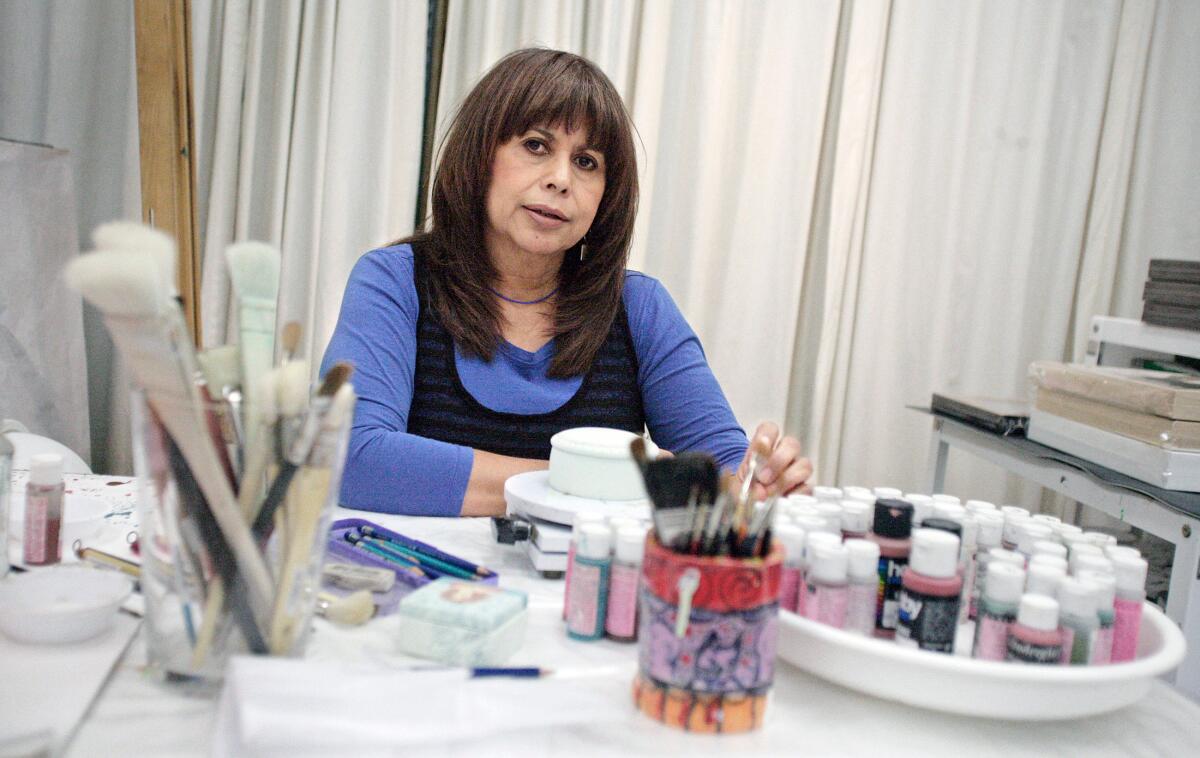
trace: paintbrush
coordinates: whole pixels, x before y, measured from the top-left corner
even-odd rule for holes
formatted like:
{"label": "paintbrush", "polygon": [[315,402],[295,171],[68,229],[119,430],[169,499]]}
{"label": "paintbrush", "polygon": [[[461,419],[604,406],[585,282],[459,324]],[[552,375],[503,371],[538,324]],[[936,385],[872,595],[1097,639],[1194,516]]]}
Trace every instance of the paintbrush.
{"label": "paintbrush", "polygon": [[716,461],[707,454],[691,452],[672,457],[652,460],[646,455],[645,443],[640,437],[631,441],[631,453],[641,469],[644,482],[652,503],[655,528],[660,543],[674,550],[687,552],[699,503],[712,503],[720,489],[720,472]]}
{"label": "paintbrush", "polygon": [[241,409],[242,395],[240,372],[240,358],[237,344],[214,347],[198,354],[197,358],[203,372],[208,388],[225,403],[226,409],[220,416],[222,434],[228,449],[230,458],[239,480],[244,470],[244,433]]}
{"label": "paintbrush", "polygon": [[294,360],[302,333],[302,328],[299,322],[293,321],[288,321],[282,329],[281,338],[282,358],[280,363],[287,363]]}
{"label": "paintbrush", "polygon": [[63,274],[69,286],[79,292],[102,313],[113,340],[150,405],[184,455],[214,517],[235,556],[239,572],[245,577],[255,612],[263,614],[269,606],[271,581],[267,567],[236,507],[234,495],[214,443],[208,433],[203,402],[194,379],[199,370],[179,305],[163,287],[164,275],[153,254],[104,250],[79,256],[68,265]]}
{"label": "paintbrush", "polygon": [[[274,361],[276,313],[280,276],[280,253],[275,247],[259,242],[243,242],[230,245],[226,251],[226,258],[237,304],[242,387],[257,388],[259,378],[271,369]],[[256,432],[249,420],[259,416],[254,406],[257,401],[252,391],[244,400],[246,407],[246,431],[250,438],[247,443],[256,444]]]}

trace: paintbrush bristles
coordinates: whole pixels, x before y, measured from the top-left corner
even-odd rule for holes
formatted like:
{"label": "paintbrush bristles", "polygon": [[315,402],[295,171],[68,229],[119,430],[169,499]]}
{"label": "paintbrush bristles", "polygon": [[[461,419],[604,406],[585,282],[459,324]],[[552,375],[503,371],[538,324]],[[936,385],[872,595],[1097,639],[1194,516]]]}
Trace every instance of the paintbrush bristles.
{"label": "paintbrush bristles", "polygon": [[291,361],[294,357],[299,344],[302,332],[301,325],[295,321],[290,321],[285,324],[281,335],[282,357],[285,362]]}
{"label": "paintbrush bristles", "polygon": [[232,284],[238,297],[268,300],[274,304],[278,295],[281,264],[280,252],[270,245],[259,242],[241,242],[229,246],[226,251],[226,256]]}
{"label": "paintbrush bristles", "polygon": [[209,349],[197,355],[198,360],[208,385],[218,393],[227,388],[235,388],[241,385],[240,376],[238,345],[226,345]]}
{"label": "paintbrush bristles", "polygon": [[336,394],[341,387],[349,378],[353,371],[352,365],[346,362],[337,362],[326,372],[317,394],[320,397],[331,397]]}
{"label": "paintbrush bristles", "polygon": [[307,361],[292,361],[282,366],[279,370],[279,381],[277,387],[277,395],[278,411],[281,416],[290,417],[303,413],[307,406],[309,394],[309,369]]}
{"label": "paintbrush bristles", "polygon": [[172,302],[162,288],[160,271],[152,258],[142,254],[105,250],[83,254],[68,263],[63,274],[67,286],[79,293],[90,303],[106,315],[130,317],[154,317],[168,311]]}
{"label": "paintbrush bristles", "polygon": [[170,296],[178,295],[178,261],[177,246],[172,238],[161,231],[140,223],[125,221],[117,221],[102,225],[93,232],[92,239],[98,250],[115,250],[130,253],[146,254],[154,260],[162,288]]}

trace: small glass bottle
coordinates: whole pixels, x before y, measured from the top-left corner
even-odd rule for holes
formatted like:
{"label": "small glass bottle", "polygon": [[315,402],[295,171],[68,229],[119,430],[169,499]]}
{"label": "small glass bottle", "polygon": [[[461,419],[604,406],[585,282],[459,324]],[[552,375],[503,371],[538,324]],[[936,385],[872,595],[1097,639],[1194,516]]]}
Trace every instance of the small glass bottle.
{"label": "small glass bottle", "polygon": [[1112,657],[1112,663],[1130,661],[1135,658],[1145,598],[1145,585],[1148,568],[1148,562],[1139,556],[1122,555],[1118,554],[1112,562],[1115,570],[1116,588]]}
{"label": "small glass bottle", "polygon": [[572,581],[567,593],[566,604],[568,637],[579,640],[596,640],[603,637],[604,631],[611,560],[612,534],[606,523],[583,523],[580,528],[572,566]]}
{"label": "small glass bottle", "polygon": [[637,640],[637,616],[639,583],[647,529],[636,524],[622,527],[615,534],[614,559],[611,568],[604,634],[610,639],[621,642],[632,642]]}
{"label": "small glass bottle", "polygon": [[1002,661],[1006,659],[1008,633],[1011,625],[1016,619],[1020,599],[1023,592],[1025,577],[1023,568],[1001,560],[993,560],[987,572],[983,593],[980,598],[973,647],[973,657],[983,660]]}
{"label": "small glass bottle", "polygon": [[1098,593],[1092,584],[1077,578],[1067,578],[1059,585],[1060,621],[1060,630],[1063,636],[1063,650],[1061,662],[1065,664],[1078,665],[1086,665],[1090,664],[1092,643],[1099,625],[1097,598]]}
{"label": "small glass bottle", "polygon": [[846,619],[844,628],[853,633],[870,636],[874,633],[876,615],[876,602],[879,584],[878,569],[880,553],[879,545],[874,542],[863,539],[849,539],[844,543],[849,555],[848,568],[848,593]]}
{"label": "small glass bottle", "polygon": [[60,536],[62,520],[64,487],[61,455],[47,453],[35,455],[30,458],[30,470],[25,500],[24,545],[23,559],[25,564],[35,566],[54,564],[61,560]]}
{"label": "small glass bottle", "polygon": [[1010,628],[1007,644],[1007,660],[1033,664],[1058,665],[1062,652],[1062,642],[1059,630],[1059,603],[1053,597],[1037,594],[1024,594],[1021,599],[1016,622]]}
{"label": "small glass bottle", "polygon": [[1096,593],[1097,601],[1097,615],[1098,625],[1093,640],[1090,661],[1091,665],[1108,665],[1111,661],[1115,616],[1114,605],[1116,589],[1116,581],[1114,575],[1104,572],[1084,570],[1077,573],[1077,578],[1091,585]]}
{"label": "small glass bottle", "polygon": [[11,487],[11,478],[13,454],[13,447],[4,434],[0,433],[0,552],[0,580],[6,576],[10,568],[8,557],[8,528],[10,517]]}

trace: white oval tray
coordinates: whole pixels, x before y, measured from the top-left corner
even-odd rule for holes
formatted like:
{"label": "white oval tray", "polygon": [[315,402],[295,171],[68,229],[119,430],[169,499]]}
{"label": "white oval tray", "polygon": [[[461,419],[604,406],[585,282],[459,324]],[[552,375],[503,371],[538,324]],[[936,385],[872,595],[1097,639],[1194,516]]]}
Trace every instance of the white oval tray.
{"label": "white oval tray", "polygon": [[504,487],[508,513],[517,513],[568,526],[573,525],[575,515],[582,512],[599,512],[611,516],[626,516],[644,521],[650,518],[649,500],[621,501],[608,501],[583,498],[558,492],[549,486],[549,473],[546,469],[514,475],[507,479]]}
{"label": "white oval tray", "polygon": [[999,719],[1042,721],[1070,719],[1108,712],[1136,702],[1149,691],[1153,678],[1174,669],[1182,660],[1186,646],[1183,634],[1154,604],[1145,604],[1136,660],[1130,662],[1104,666],[1042,666],[977,660],[963,656],[940,654],[903,647],[889,641],[856,635],[782,611],[778,653],[783,660],[831,682],[881,698],[950,713]]}

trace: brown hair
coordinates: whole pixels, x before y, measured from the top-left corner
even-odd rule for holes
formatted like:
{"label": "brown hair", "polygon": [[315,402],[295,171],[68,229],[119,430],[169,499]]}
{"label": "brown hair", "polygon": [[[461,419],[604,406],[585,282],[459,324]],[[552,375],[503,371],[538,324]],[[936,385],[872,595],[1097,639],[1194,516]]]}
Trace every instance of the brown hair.
{"label": "brown hair", "polygon": [[418,283],[427,306],[463,350],[490,361],[501,339],[500,309],[489,289],[498,276],[485,248],[486,195],[490,184],[491,167],[497,146],[537,125],[559,125],[569,131],[579,127],[588,131],[588,142],[604,154],[606,186],[594,220],[586,234],[587,256],[581,263],[577,248],[566,251],[560,273],[553,331],[557,350],[547,374],[552,377],[576,376],[588,371],[618,312],[638,201],[638,184],[631,118],[612,83],[594,63],[572,53],[543,49],[522,49],[505,56],[475,86],[457,110],[445,140],[432,188],[432,223],[429,229],[405,240],[418,243],[423,275]]}

